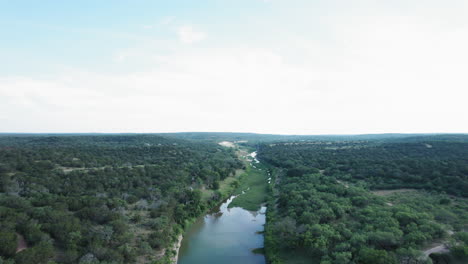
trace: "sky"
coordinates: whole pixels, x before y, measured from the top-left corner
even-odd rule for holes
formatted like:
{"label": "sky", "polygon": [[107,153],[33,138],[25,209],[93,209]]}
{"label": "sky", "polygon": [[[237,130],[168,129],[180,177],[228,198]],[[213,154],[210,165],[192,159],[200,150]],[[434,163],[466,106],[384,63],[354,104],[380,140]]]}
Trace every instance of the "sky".
{"label": "sky", "polygon": [[75,1],[43,0],[0,0],[0,132],[47,133],[99,132],[108,133],[139,133],[201,131],[293,134],[431,133],[468,133],[468,1],[464,0],[235,0],[172,0],[87,0]]}

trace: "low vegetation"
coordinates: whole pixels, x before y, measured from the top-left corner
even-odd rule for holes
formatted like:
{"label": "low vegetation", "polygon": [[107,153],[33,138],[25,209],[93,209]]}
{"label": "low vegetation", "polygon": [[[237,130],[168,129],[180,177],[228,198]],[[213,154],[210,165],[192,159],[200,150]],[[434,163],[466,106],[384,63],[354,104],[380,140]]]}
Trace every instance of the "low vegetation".
{"label": "low vegetation", "polygon": [[251,165],[247,165],[247,169],[243,175],[241,175],[240,183],[236,190],[234,194],[238,196],[229,204],[229,208],[236,207],[240,207],[252,211],[257,211],[263,203],[267,202],[268,192],[268,180],[267,182],[268,175],[267,168],[261,164],[254,163]]}

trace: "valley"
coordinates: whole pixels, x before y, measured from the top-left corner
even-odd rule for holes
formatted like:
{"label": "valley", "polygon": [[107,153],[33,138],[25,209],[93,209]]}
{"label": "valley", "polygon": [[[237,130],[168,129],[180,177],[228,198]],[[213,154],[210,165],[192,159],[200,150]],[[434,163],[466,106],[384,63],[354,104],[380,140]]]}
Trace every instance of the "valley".
{"label": "valley", "polygon": [[208,134],[177,134],[74,136],[65,135],[43,136],[0,136],[0,230],[3,242],[0,248],[0,260],[6,263],[146,263],[154,264],[186,263],[317,263],[394,264],[401,263],[464,263],[466,256],[468,219],[467,180],[468,138],[464,135],[377,137],[321,137],[257,136],[227,133]]}

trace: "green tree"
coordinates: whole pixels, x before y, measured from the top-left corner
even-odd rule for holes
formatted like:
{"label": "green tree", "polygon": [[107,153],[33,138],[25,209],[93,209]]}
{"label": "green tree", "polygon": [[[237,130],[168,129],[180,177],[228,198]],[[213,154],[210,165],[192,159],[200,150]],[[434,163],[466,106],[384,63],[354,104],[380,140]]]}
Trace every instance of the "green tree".
{"label": "green tree", "polygon": [[54,255],[54,251],[53,247],[50,243],[44,242],[42,242],[37,245],[31,248],[26,249],[18,253],[15,257],[15,261],[16,263],[27,264],[46,264]]}
{"label": "green tree", "polygon": [[0,230],[0,254],[1,256],[10,257],[14,256],[16,252],[17,244],[17,236],[15,232],[6,230]]}
{"label": "green tree", "polygon": [[368,248],[363,248],[359,253],[358,263],[363,264],[396,264],[397,262],[396,257],[384,250],[379,250]]}

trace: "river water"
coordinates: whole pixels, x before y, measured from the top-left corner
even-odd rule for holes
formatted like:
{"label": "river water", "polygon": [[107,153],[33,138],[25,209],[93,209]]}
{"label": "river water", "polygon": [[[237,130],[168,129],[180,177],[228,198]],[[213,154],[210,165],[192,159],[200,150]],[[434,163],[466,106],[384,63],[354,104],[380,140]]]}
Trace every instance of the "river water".
{"label": "river water", "polygon": [[265,259],[263,255],[251,253],[253,248],[263,248],[263,235],[256,232],[263,231],[265,220],[265,215],[266,207],[261,207],[260,211],[254,212],[248,211],[241,208],[228,208],[229,203],[236,198],[233,196],[225,202],[211,213],[200,219],[195,223],[191,227],[185,235],[179,253],[179,257],[178,264],[207,264],[212,263],[231,264],[265,264]]}

